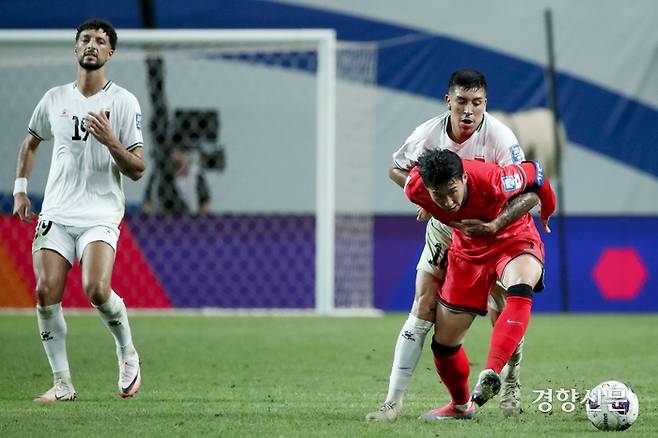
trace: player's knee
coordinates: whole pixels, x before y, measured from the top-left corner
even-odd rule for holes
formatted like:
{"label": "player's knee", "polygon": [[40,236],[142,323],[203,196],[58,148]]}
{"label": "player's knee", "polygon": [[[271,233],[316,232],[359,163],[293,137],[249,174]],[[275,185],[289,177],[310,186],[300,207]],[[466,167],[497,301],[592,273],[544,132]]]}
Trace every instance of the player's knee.
{"label": "player's knee", "polygon": [[91,302],[95,305],[101,305],[107,301],[110,295],[110,286],[107,282],[100,280],[94,280],[92,281],[88,281],[83,284],[83,288],[86,295]]}
{"label": "player's knee", "polygon": [[56,292],[49,282],[45,281],[38,281],[35,290],[37,301],[40,306],[45,306],[53,304],[57,301]]}
{"label": "player's knee", "polygon": [[444,356],[449,356],[455,353],[461,348],[461,344],[454,346],[448,346],[440,343],[435,340],[437,339],[432,339],[431,348],[435,356],[439,357]]}
{"label": "player's knee", "polygon": [[414,302],[413,313],[419,318],[428,321],[434,321],[435,317],[436,307],[436,303],[435,292],[421,291],[417,296]]}
{"label": "player's knee", "polygon": [[507,288],[506,293],[506,297],[516,296],[528,298],[532,299],[533,291],[533,287],[527,284],[519,283],[521,284],[516,284],[511,286]]}

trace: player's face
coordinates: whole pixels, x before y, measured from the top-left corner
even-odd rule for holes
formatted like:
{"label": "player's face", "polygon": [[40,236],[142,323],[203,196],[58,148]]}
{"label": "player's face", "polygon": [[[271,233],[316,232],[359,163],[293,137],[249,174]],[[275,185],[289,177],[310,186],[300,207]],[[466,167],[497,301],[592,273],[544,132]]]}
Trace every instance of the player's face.
{"label": "player's face", "polygon": [[96,70],[102,67],[113,54],[110,43],[109,36],[101,29],[88,29],[81,32],[75,46],[74,51],[79,64],[84,69],[90,71]]}
{"label": "player's face", "polygon": [[460,86],[452,88],[445,97],[445,101],[451,114],[450,122],[451,137],[456,141],[461,143],[469,138],[481,124],[485,114],[487,100],[484,88],[470,89],[466,89]]}
{"label": "player's face", "polygon": [[429,192],[432,199],[441,209],[453,212],[459,210],[464,204],[466,197],[466,182],[467,178],[465,173],[460,177],[454,178],[447,182],[436,187],[429,188]]}

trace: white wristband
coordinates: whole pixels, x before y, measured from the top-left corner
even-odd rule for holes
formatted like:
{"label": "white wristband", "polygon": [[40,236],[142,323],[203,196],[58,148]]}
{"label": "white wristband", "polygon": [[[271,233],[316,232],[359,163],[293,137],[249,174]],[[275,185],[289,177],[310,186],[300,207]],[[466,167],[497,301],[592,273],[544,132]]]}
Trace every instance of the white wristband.
{"label": "white wristband", "polygon": [[20,177],[15,179],[14,187],[13,191],[13,195],[15,195],[18,193],[23,193],[27,194],[27,182],[28,182],[27,178],[23,177]]}

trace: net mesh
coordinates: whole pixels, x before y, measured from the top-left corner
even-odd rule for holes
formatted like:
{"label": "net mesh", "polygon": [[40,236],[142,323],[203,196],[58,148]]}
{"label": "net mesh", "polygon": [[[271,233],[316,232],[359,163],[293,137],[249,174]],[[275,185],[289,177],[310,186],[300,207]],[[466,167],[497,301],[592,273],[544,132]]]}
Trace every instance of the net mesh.
{"label": "net mesh", "polygon": [[[311,309],[315,306],[315,240],[317,125],[317,52],[311,44],[259,44],[236,43],[140,45],[120,39],[119,47],[105,69],[109,79],[133,93],[141,104],[148,173],[137,183],[124,178],[127,212],[123,223],[112,285],[131,307]],[[336,121],[336,186],[335,305],[339,308],[370,308],[373,303],[373,219],[371,166],[374,140],[374,84],[376,72],[376,51],[368,46],[341,45],[337,52]],[[0,277],[4,307],[22,307],[31,302],[34,285],[30,265],[29,245],[17,254],[6,243],[27,240],[34,227],[9,219],[16,153],[34,107],[46,89],[74,81],[76,66],[71,47],[44,44],[0,45],[0,94],[8,107],[8,115],[2,119],[2,150],[9,159],[2,162],[3,211]],[[38,210],[48,173],[52,143],[42,143],[30,180],[30,196]],[[70,278],[64,305],[88,307],[79,285]],[[17,277],[23,286],[15,286]]]}

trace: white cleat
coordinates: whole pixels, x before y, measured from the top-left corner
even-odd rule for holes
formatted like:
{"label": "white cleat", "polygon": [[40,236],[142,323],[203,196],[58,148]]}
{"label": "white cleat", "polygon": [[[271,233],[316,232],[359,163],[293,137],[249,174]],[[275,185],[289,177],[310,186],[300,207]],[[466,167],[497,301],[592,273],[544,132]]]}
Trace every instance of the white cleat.
{"label": "white cleat", "polygon": [[126,358],[119,362],[119,379],[118,383],[119,391],[119,395],[123,398],[133,397],[141,387],[141,374],[139,357],[136,354]]}
{"label": "white cleat", "polygon": [[77,399],[77,395],[73,386],[72,383],[64,382],[61,378],[57,378],[55,382],[53,387],[46,392],[40,396],[34,399],[35,402],[46,403],[56,402],[61,401],[73,401]]}
{"label": "white cleat", "polygon": [[401,408],[399,404],[394,402],[385,402],[378,410],[370,413],[366,415],[366,420],[371,421],[392,422],[397,420],[400,416]]}
{"label": "white cleat", "polygon": [[503,416],[508,417],[521,415],[522,411],[521,396],[519,376],[520,372],[520,365],[513,367],[506,365],[501,374],[502,380],[500,403],[500,408]]}

